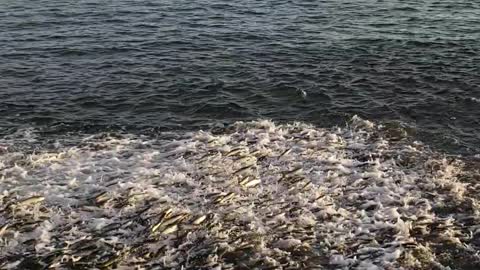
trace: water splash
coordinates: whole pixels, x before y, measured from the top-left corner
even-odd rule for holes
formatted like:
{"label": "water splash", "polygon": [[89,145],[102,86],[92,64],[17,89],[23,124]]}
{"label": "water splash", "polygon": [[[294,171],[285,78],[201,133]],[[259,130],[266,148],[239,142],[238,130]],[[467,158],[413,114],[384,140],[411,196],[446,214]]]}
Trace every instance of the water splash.
{"label": "water splash", "polygon": [[444,156],[406,138],[387,139],[391,133],[371,122],[354,117],[347,126],[324,129],[303,123],[277,124],[270,121],[239,122],[216,133],[201,131],[184,134],[174,140],[153,139],[140,136],[101,134],[65,142],[56,142],[56,147],[48,147],[32,152],[15,148],[15,138],[4,138],[0,143],[7,149],[0,153],[0,197],[2,208],[0,214],[0,266],[7,269],[37,267],[81,268],[146,267],[197,269],[289,268],[308,269],[327,267],[350,269],[426,268],[441,266],[479,267],[478,251],[480,246],[478,169],[460,160]]}

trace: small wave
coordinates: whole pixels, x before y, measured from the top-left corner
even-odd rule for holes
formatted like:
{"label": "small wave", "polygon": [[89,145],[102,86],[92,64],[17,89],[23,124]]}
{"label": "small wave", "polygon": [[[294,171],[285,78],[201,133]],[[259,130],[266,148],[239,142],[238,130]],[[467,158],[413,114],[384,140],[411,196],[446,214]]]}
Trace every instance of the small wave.
{"label": "small wave", "polygon": [[[78,139],[57,140],[53,146],[27,153],[16,147],[16,136],[6,137],[0,141],[0,236],[0,269],[44,267],[67,268],[89,268],[134,267],[182,269],[234,269],[245,268],[268,269],[312,269],[316,267],[331,267],[345,269],[424,269],[433,267],[454,265],[474,268],[480,266],[479,249],[478,185],[474,183],[475,171],[466,168],[461,160],[445,157],[418,143],[410,143],[398,136],[390,141],[385,127],[354,117],[346,127],[325,129],[302,123],[276,124],[270,121],[238,122],[216,133],[201,131],[184,134],[176,139],[155,139],[132,135],[99,134]],[[26,132],[26,139],[33,136]]]}

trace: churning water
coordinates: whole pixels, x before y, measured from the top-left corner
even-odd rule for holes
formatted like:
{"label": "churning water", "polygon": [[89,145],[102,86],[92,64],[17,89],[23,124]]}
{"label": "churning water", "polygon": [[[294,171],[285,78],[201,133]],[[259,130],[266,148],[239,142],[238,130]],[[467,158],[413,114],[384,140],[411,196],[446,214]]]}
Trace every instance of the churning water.
{"label": "churning water", "polygon": [[480,164],[480,3],[473,1],[431,0],[409,1],[339,0],[311,1],[289,0],[256,1],[248,0],[150,1],[39,1],[3,0],[0,6],[0,239],[0,269],[91,268],[215,269],[444,269],[480,269]]}

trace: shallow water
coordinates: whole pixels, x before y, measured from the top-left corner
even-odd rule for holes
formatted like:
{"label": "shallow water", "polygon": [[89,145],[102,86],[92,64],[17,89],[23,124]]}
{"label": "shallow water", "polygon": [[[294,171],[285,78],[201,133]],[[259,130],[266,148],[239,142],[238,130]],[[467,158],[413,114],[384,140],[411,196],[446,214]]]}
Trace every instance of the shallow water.
{"label": "shallow water", "polygon": [[239,120],[266,118],[277,120],[299,120],[327,127],[342,123],[354,114],[378,121],[399,121],[410,128],[411,133],[434,147],[451,153],[474,154],[479,152],[480,138],[480,76],[480,4],[475,1],[428,0],[416,1],[296,1],[172,1],[37,1],[5,0],[0,7],[0,134],[9,134],[20,128],[33,127],[54,137],[69,131],[92,132],[123,129],[137,134],[160,130],[196,129]]}

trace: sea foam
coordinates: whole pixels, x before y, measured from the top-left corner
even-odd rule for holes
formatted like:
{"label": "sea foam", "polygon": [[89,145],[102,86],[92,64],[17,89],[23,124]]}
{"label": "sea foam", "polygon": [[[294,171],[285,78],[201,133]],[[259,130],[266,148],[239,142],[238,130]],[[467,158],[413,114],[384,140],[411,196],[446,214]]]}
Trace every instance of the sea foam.
{"label": "sea foam", "polygon": [[64,138],[49,144],[39,144],[30,130],[25,138],[13,136],[3,138],[0,142],[0,235],[0,269],[11,269],[36,267],[102,269],[109,268],[206,269],[414,269],[455,266],[461,268],[480,267],[479,168],[457,158],[447,157],[407,138],[389,137],[388,131],[369,121],[354,117],[345,128],[320,128],[303,123],[277,124],[271,121],[237,122],[221,132],[198,131],[180,135],[174,140],[161,139],[124,134],[98,134],[82,138]]}

